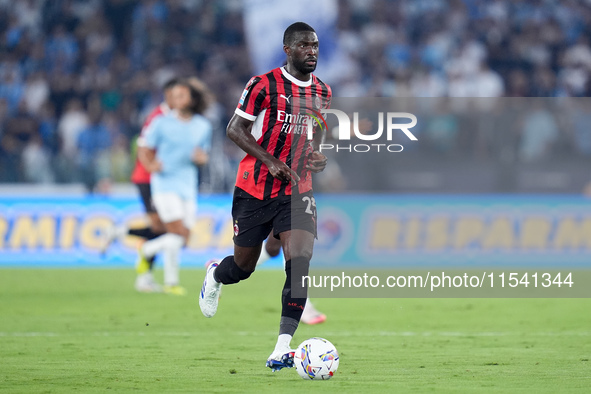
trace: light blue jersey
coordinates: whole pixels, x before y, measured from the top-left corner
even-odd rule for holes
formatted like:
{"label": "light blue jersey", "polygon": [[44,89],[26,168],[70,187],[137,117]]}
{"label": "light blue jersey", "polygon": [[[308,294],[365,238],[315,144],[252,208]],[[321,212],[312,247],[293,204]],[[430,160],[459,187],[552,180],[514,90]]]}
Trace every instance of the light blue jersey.
{"label": "light blue jersey", "polygon": [[181,120],[174,112],[167,115],[158,117],[150,124],[145,137],[145,147],[156,150],[156,159],[162,163],[162,171],[151,174],[151,189],[153,194],[167,192],[174,192],[184,199],[195,199],[197,192],[197,180],[198,170],[192,159],[195,149],[199,148],[206,152],[211,151],[212,128],[211,123],[204,117],[200,115],[195,115],[189,120]]}

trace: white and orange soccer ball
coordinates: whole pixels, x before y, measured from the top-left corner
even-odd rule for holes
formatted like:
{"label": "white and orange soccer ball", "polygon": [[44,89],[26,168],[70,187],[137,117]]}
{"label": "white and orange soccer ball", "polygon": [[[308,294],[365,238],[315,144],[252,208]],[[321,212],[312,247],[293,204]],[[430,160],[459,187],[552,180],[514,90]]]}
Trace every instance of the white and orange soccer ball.
{"label": "white and orange soccer ball", "polygon": [[298,374],[304,379],[313,380],[327,380],[331,378],[337,370],[339,365],[339,355],[334,345],[326,339],[315,337],[306,340],[299,345],[295,352],[294,361]]}

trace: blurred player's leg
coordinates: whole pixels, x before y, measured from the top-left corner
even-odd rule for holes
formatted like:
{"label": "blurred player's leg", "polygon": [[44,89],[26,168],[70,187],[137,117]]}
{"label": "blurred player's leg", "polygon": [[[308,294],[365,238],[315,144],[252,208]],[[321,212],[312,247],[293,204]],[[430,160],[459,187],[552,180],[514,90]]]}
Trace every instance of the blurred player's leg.
{"label": "blurred player's leg", "polygon": [[[155,254],[148,257],[142,253],[142,249],[144,242],[142,241],[139,246],[138,251],[138,257],[135,266],[137,275],[135,285],[136,290],[142,292],[162,292],[162,286],[156,282],[153,275],[153,271],[155,258]],[[143,234],[148,242],[149,241],[153,240],[166,233],[165,227],[154,208],[152,206],[152,211],[146,212],[150,221],[150,227]],[[152,199],[150,194],[149,201],[150,205],[152,205]],[[129,229],[129,234],[132,235],[133,229]],[[138,233],[142,232],[141,228]]]}
{"label": "blurred player's leg", "polygon": [[[153,240],[149,241],[140,241],[138,248],[138,255],[135,266],[136,272],[135,289],[140,292],[145,292],[149,293],[156,292],[162,292],[162,286],[155,281],[151,267],[155,257],[154,255],[146,256],[143,250],[144,245],[148,242],[152,242]],[[153,239],[157,240],[158,238]]]}
{"label": "blurred player's leg", "polygon": [[303,312],[300,321],[305,324],[309,325],[313,325],[322,323],[326,321],[326,315],[318,311],[314,306],[310,299],[308,298]]}
{"label": "blurred player's leg", "polygon": [[[140,197],[149,220],[149,225],[142,228],[129,228],[124,225],[117,226],[111,225],[105,231],[101,248],[101,254],[104,256],[107,250],[116,239],[121,243],[129,235],[138,237],[148,241],[153,239],[167,232],[157,213],[152,200],[150,185],[149,183],[136,183]],[[158,292],[162,291],[161,286],[155,282],[152,274],[155,257],[146,258],[142,253],[138,253],[138,257],[135,264],[137,276],[135,286],[138,291],[145,292]]]}
{"label": "blurred player's leg", "polygon": [[[144,238],[149,241],[167,232],[166,229],[157,212],[152,196],[150,183],[138,183],[137,185],[143,205],[149,220],[149,227],[145,229],[141,229],[137,230],[137,235]],[[160,286],[155,284],[152,273],[155,259],[155,255],[148,259],[142,258],[141,254],[138,254],[138,258],[136,262],[136,270],[138,277],[138,281],[142,281],[141,275],[142,276],[154,283],[154,286]],[[128,232],[132,235],[132,229]]]}
{"label": "blurred player's leg", "polygon": [[146,271],[146,261],[160,252],[163,252],[164,268],[164,292],[169,294],[180,295],[186,294],[186,290],[180,285],[180,280],[179,273],[180,269],[179,262],[179,254],[187,239],[189,234],[189,227],[193,221],[195,213],[195,203],[189,200],[185,201],[175,194],[167,193],[154,195],[154,202],[161,217],[164,223],[167,233],[144,243],[140,249],[140,260],[144,260],[138,267],[138,273],[143,276]]}
{"label": "blurred player's leg", "polygon": [[262,264],[268,260],[279,255],[281,248],[281,244],[280,240],[276,239],[272,234],[270,234],[261,251],[257,264],[258,265]]}
{"label": "blurred player's leg", "polygon": [[[150,241],[147,241],[141,245],[139,252],[140,256],[140,261],[137,267],[138,276],[137,284],[141,277],[145,278],[152,273],[148,270],[148,260],[158,253],[163,253],[164,267],[164,292],[181,293],[183,292],[179,289],[179,277],[178,254],[184,244],[185,240],[183,236],[173,233],[167,233]],[[171,223],[167,223],[167,227],[169,226],[176,228],[180,223],[181,227],[183,222],[179,220]]]}
{"label": "blurred player's leg", "polygon": [[[150,226],[146,228],[136,230],[138,236],[142,237],[149,241],[158,237],[166,233],[166,229],[154,207],[154,211],[147,212],[148,217],[150,222]],[[142,259],[138,254],[138,259],[136,263],[136,271],[138,276],[148,272],[152,273],[154,267],[155,255],[148,259]],[[129,229],[129,235],[136,235],[132,233],[135,229]]]}

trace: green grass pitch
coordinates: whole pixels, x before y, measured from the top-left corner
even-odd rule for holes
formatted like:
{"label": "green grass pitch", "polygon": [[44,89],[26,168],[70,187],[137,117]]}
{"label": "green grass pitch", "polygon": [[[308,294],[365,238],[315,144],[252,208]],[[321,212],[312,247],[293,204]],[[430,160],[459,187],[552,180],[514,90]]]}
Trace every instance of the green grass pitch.
{"label": "green grass pitch", "polygon": [[278,270],[261,270],[244,283],[225,287],[218,313],[213,319],[204,319],[199,310],[197,300],[204,270],[184,270],[181,277],[191,293],[185,297],[135,293],[133,289],[134,272],[130,269],[0,269],[0,393],[130,392],[187,393],[237,392],[410,393],[436,392],[441,393],[532,393],[591,392],[591,299],[316,299],[316,306],[328,314],[328,322],[317,326],[300,326],[293,342],[294,346],[308,337],[321,336],[331,340],[340,352],[340,369],[330,381],[303,381],[293,369],[273,373],[263,366],[275,343],[278,327],[283,273]]}

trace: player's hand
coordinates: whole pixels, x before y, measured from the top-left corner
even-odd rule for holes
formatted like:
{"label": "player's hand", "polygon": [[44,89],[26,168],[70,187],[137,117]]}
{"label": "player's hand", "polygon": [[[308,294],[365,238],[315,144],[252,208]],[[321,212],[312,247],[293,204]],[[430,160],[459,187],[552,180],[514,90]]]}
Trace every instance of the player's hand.
{"label": "player's hand", "polygon": [[209,156],[208,153],[201,149],[197,148],[194,152],[192,157],[192,161],[197,165],[203,165],[207,164],[209,160]]}
{"label": "player's hand", "polygon": [[296,172],[292,170],[289,166],[280,160],[273,157],[268,163],[265,163],[267,166],[271,175],[275,178],[283,182],[291,182],[293,186],[297,185],[300,179]]}
{"label": "player's hand", "polygon": [[153,173],[157,173],[162,171],[162,164],[161,162],[157,160],[153,160],[145,166],[145,168],[148,172]]}
{"label": "player's hand", "polygon": [[315,173],[319,173],[319,172],[323,171],[327,163],[327,159],[325,155],[317,151],[313,151],[308,157],[308,162],[305,168]]}

